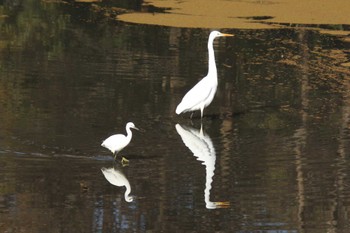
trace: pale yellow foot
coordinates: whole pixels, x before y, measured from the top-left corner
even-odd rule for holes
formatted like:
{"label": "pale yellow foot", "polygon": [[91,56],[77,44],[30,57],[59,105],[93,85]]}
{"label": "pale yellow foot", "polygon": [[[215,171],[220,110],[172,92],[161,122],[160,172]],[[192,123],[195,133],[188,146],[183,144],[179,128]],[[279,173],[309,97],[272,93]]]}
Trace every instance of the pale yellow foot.
{"label": "pale yellow foot", "polygon": [[129,160],[124,157],[122,157],[121,163],[123,167],[130,165],[129,164]]}

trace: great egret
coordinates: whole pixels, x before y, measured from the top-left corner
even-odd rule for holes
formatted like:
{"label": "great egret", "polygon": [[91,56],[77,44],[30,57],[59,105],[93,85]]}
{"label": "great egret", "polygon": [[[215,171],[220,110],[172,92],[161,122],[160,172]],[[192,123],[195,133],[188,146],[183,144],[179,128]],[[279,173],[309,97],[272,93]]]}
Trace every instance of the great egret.
{"label": "great egret", "polygon": [[118,186],[118,187],[125,186],[126,188],[124,195],[125,201],[130,202],[134,201],[133,200],[133,197],[129,196],[130,192],[131,192],[131,188],[130,184],[128,180],[125,176],[122,171],[113,167],[109,168],[104,168],[104,166],[101,170],[107,181],[113,185]]}
{"label": "great egret", "polygon": [[220,33],[219,31],[212,31],[209,36],[208,43],[208,53],[209,57],[208,68],[208,74],[200,81],[189,91],[186,94],[183,98],[181,102],[176,109],[176,114],[184,113],[190,111],[201,110],[201,119],[203,116],[204,108],[208,106],[212,101],[215,95],[217,88],[218,83],[217,76],[217,70],[215,60],[215,55],[213,47],[213,42],[216,37],[234,36],[231,34]]}
{"label": "great egret", "polygon": [[[101,146],[106,148],[110,150],[114,155],[116,159],[116,157],[118,153],[119,152],[129,144],[132,138],[132,133],[131,128],[138,130],[139,130],[132,122],[128,122],[126,125],[126,130],[127,134],[126,136],[122,134],[116,134],[109,137],[102,142]],[[122,162],[127,162],[128,160],[123,157],[122,158]]]}
{"label": "great egret", "polygon": [[215,171],[216,156],[215,149],[212,142],[211,138],[203,133],[202,126],[200,131],[193,128],[188,127],[184,127],[176,123],[176,129],[178,133],[181,137],[184,144],[191,150],[193,154],[198,160],[202,162],[206,169],[206,180],[204,194],[204,198],[206,205],[206,209],[227,208],[230,206],[230,203],[226,201],[222,202],[214,202],[210,200],[210,191],[212,187],[212,183]]}

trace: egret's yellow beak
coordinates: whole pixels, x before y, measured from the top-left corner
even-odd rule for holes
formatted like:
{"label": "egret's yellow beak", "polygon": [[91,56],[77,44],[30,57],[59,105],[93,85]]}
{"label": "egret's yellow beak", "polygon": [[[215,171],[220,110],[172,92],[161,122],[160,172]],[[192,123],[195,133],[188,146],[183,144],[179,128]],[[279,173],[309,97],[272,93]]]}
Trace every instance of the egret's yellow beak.
{"label": "egret's yellow beak", "polygon": [[223,33],[222,32],[221,36],[230,37],[235,36],[233,34]]}

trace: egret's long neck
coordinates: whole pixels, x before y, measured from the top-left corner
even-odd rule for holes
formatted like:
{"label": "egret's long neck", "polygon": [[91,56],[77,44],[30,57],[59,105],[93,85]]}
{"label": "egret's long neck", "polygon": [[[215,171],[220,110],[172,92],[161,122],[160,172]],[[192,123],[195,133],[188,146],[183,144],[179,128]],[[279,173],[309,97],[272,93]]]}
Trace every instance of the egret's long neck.
{"label": "egret's long neck", "polygon": [[130,141],[132,136],[132,132],[129,126],[128,128],[127,126],[126,131],[127,133],[126,137],[128,141]]}
{"label": "egret's long neck", "polygon": [[206,180],[204,193],[204,197],[207,208],[210,208],[212,202],[210,200],[210,191],[212,187],[212,185],[211,185],[213,180],[215,169],[215,165],[216,155],[214,154],[212,158],[209,160],[211,160],[210,162],[206,164]]}
{"label": "egret's long neck", "polygon": [[209,75],[211,76],[215,78],[216,78],[217,74],[217,70],[215,60],[215,55],[213,47],[213,42],[215,38],[214,37],[210,37],[208,40],[208,53],[209,57],[208,68],[208,77]]}
{"label": "egret's long neck", "polygon": [[129,195],[131,191],[130,183],[128,182],[125,184],[126,190],[124,194],[124,197],[127,202],[129,202],[133,201],[133,198],[130,196]]}

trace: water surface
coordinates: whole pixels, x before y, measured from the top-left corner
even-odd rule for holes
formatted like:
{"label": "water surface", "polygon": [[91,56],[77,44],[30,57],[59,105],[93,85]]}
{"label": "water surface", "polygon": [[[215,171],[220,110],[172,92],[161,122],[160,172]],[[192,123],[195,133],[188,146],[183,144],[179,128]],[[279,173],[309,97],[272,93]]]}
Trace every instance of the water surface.
{"label": "water surface", "polygon": [[[343,37],[324,34],[317,31],[295,28],[264,30],[223,30],[235,34],[235,38],[221,38],[216,40],[215,47],[219,79],[218,92],[213,102],[205,111],[202,127],[198,111],[191,121],[188,114],[177,116],[174,111],[183,96],[207,71],[207,57],[206,42],[210,30],[178,28],[125,23],[111,20],[83,4],[63,4],[26,1],[11,4],[6,1],[1,4],[0,41],[0,232],[349,232],[349,173],[350,124],[349,42]],[[101,144],[102,140],[114,133],[124,132],[127,121],[133,121],[142,131],[134,133],[132,142],[122,153],[131,163],[123,168]],[[123,177],[121,186],[111,185],[102,172],[103,167]],[[130,199],[125,199],[126,186],[130,186]]]}

